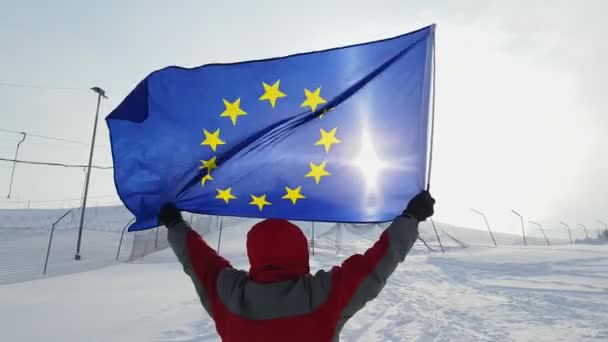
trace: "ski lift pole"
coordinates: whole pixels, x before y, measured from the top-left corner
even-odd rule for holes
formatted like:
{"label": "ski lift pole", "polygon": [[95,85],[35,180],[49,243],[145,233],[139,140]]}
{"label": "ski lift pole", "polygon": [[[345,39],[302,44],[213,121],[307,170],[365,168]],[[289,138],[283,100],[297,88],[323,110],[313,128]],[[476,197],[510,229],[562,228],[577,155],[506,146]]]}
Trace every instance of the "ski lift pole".
{"label": "ski lift pole", "polygon": [[12,189],[15,171],[19,152],[20,146],[25,140],[26,139],[27,133],[23,132],[21,134],[23,135],[22,138],[17,145],[16,148],[14,160],[10,178],[9,189],[7,197],[8,198],[10,199],[12,193]]}
{"label": "ski lift pole", "polygon": [[445,253],[445,251],[442,243],[437,230],[433,219],[431,218],[430,220],[431,222],[435,233],[439,244],[441,249],[442,253]]}

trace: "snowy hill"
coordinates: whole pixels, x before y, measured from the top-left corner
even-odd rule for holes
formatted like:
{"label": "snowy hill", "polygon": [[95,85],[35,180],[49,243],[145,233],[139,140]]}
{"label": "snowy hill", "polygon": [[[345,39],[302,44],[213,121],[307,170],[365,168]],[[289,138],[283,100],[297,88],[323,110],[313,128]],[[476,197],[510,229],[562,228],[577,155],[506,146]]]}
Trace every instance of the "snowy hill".
{"label": "snowy hill", "polygon": [[[437,222],[441,240],[447,245],[447,253],[431,252],[419,242],[404,263],[400,265],[382,293],[346,325],[341,338],[348,341],[608,341],[608,246],[583,244],[546,247],[541,245],[522,247],[518,236],[497,233],[499,248],[492,247],[487,232],[454,227]],[[12,283],[0,286],[0,341],[219,341],[210,319],[204,312],[189,281],[168,248],[127,262],[114,262],[117,239],[128,215],[120,216],[120,208],[108,209],[101,215],[91,217],[91,228],[84,231],[83,254],[90,267],[72,260],[76,227],[69,223],[57,231],[55,239],[66,242],[53,246],[55,276],[24,282],[13,279]],[[1,247],[13,246],[10,252],[0,249],[0,272],[8,266],[19,270],[19,260],[36,260],[36,266],[48,243],[47,218],[58,217],[49,211],[41,213],[23,211],[11,214],[12,222],[24,224],[0,231]],[[310,262],[313,270],[331,267],[349,256],[370,246],[383,229],[379,226],[365,228],[346,225],[315,224],[315,255]],[[238,267],[247,268],[245,238],[252,221],[226,221],[219,250]],[[194,217],[195,226],[206,226],[202,232],[211,245],[217,247],[220,238],[216,222],[204,217]],[[426,222],[421,228],[421,236],[437,251],[435,234],[431,226]],[[312,236],[312,224],[299,222],[306,236]],[[473,246],[465,249],[449,236]],[[125,261],[131,247],[123,245]],[[147,235],[154,237],[154,229]]]}

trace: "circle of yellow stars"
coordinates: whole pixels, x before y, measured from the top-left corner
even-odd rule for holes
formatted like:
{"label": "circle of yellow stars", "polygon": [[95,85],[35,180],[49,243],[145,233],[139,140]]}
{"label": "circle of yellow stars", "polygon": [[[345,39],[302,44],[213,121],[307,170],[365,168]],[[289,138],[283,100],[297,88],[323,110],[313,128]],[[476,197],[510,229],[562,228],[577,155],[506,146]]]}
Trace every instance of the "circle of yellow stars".
{"label": "circle of yellow stars", "polygon": [[[241,106],[241,97],[230,100],[222,98],[225,110],[219,115],[230,119],[233,126],[237,126],[238,118],[249,114]],[[271,84],[262,81],[263,92],[258,101],[268,101],[272,109],[276,107],[278,100],[287,96],[280,88],[280,79]],[[304,89],[305,99],[299,107],[304,108],[309,108],[311,112],[315,113],[318,107],[328,103],[321,95],[321,85],[314,90]],[[314,146],[322,146],[328,155],[332,146],[342,142],[336,137],[338,128],[335,127],[329,130],[320,129],[320,139],[314,143]],[[322,177],[331,176],[330,172],[326,170],[327,162],[323,160],[319,163],[309,162],[310,171],[304,177],[313,179],[317,185],[321,182]],[[218,147],[227,143],[220,138],[220,128],[212,132],[202,129],[205,138],[201,145],[210,147],[213,152],[217,152]],[[207,171],[201,180],[202,187],[213,180],[212,172],[218,168],[216,155],[208,160],[201,160],[200,169]],[[291,201],[294,206],[298,201],[307,198],[302,192],[302,185],[292,188],[285,186],[285,195],[281,199]],[[267,194],[250,194],[251,200],[248,205],[257,206],[260,212],[266,207],[273,204],[267,200]],[[217,194],[215,198],[223,201],[227,204],[238,199],[232,192],[232,186],[224,189],[216,188]],[[319,115],[319,119],[336,108],[325,108]]]}

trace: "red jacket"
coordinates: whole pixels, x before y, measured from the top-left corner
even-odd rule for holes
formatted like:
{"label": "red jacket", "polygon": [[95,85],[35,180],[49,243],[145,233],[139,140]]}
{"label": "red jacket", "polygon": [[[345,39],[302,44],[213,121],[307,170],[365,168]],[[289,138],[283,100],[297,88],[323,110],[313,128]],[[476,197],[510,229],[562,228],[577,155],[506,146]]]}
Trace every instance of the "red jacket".
{"label": "red jacket", "polygon": [[218,334],[227,342],[238,341],[337,341],[344,323],[369,301],[376,297],[398,264],[404,260],[418,236],[418,223],[414,218],[398,217],[385,231],[374,245],[362,255],[354,255],[329,271],[322,270],[313,275],[309,273],[308,241],[298,227],[284,220],[268,220],[260,222],[252,228],[247,237],[247,247],[251,268],[249,272],[234,269],[228,261],[220,256],[193,230],[183,221],[169,228],[169,242],[185,271],[191,278],[204,307],[215,321]]}

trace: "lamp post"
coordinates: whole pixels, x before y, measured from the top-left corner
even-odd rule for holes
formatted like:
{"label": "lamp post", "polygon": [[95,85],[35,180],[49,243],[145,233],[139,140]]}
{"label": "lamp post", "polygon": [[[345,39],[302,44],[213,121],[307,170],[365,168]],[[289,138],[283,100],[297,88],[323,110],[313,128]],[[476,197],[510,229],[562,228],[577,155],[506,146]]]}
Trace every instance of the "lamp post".
{"label": "lamp post", "polygon": [[104,90],[98,87],[94,87],[90,89],[97,94],[97,105],[93,129],[92,138],[90,149],[89,160],[87,169],[87,173],[85,179],[85,186],[83,199],[82,204],[80,221],[78,234],[76,254],[75,255],[75,260],[81,260],[80,250],[81,246],[82,234],[85,215],[87,201],[88,191],[90,180],[92,162],[93,158],[96,135],[100,106],[102,97],[107,99],[107,97]]}

